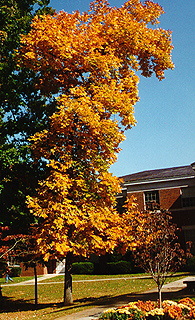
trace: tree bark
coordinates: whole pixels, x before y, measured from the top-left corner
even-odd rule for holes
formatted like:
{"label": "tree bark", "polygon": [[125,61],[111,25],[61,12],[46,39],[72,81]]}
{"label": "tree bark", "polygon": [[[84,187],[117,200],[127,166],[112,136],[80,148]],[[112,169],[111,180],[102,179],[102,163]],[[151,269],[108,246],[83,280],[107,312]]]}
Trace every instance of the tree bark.
{"label": "tree bark", "polygon": [[162,287],[163,286],[159,287],[158,288],[159,302],[159,308],[162,308]]}
{"label": "tree bark", "polygon": [[36,264],[34,264],[34,274],[35,284],[34,288],[35,298],[35,306],[39,305],[38,304],[38,288],[37,273]]}
{"label": "tree bark", "polygon": [[70,253],[68,253],[66,257],[65,266],[64,284],[64,305],[69,305],[73,304],[72,287],[72,276],[71,272],[72,266],[72,254]]}

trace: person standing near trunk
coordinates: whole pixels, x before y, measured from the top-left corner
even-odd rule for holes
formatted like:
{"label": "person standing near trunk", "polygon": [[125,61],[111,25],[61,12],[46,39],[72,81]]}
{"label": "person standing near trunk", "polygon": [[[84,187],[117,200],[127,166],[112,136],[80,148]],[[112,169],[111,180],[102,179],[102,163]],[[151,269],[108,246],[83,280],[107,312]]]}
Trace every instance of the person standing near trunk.
{"label": "person standing near trunk", "polygon": [[13,282],[13,280],[10,276],[10,272],[11,272],[8,266],[6,267],[5,276],[5,281],[7,284],[9,280]]}

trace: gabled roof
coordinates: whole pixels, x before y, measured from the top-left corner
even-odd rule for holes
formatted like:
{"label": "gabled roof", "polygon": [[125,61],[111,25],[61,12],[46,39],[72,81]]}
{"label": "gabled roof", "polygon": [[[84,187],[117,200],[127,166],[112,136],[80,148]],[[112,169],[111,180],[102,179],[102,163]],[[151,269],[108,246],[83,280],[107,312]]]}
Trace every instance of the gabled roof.
{"label": "gabled roof", "polygon": [[195,172],[192,167],[193,163],[192,165],[183,166],[179,167],[175,167],[162,169],[150,170],[127,175],[121,177],[124,181],[124,183],[132,183],[136,182],[139,183],[147,181],[166,180],[172,179],[195,178]]}

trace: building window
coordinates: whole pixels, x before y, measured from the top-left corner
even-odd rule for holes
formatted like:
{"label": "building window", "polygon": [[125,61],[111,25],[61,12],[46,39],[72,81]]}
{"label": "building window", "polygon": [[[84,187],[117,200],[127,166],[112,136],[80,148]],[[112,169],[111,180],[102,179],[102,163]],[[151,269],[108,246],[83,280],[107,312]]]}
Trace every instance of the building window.
{"label": "building window", "polygon": [[185,198],[182,198],[182,207],[191,207],[195,206],[195,197],[189,197]]}
{"label": "building window", "polygon": [[159,191],[157,190],[153,191],[148,191],[144,193],[145,199],[145,206],[146,210],[155,210],[160,208],[159,193]]}
{"label": "building window", "polygon": [[195,254],[195,226],[186,226],[182,227],[182,228],[184,232],[185,240],[185,242],[191,242],[192,247],[191,248],[191,252],[194,256]]}
{"label": "building window", "polygon": [[195,187],[189,187],[185,188],[182,188],[182,207],[194,207],[195,205]]}

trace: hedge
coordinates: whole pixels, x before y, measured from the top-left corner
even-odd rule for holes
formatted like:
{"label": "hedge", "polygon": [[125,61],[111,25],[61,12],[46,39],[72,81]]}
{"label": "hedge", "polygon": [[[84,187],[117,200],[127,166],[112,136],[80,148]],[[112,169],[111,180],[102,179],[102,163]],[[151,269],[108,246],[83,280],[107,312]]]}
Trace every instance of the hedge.
{"label": "hedge", "polygon": [[75,274],[93,274],[94,270],[94,264],[90,262],[75,262],[77,263],[73,263],[72,268],[72,273]]}
{"label": "hedge", "polygon": [[128,261],[120,261],[116,262],[111,262],[107,263],[107,272],[105,273],[110,274],[127,274],[132,273],[132,263]]}
{"label": "hedge", "polygon": [[22,269],[20,268],[22,267],[12,267],[11,269],[10,276],[13,277],[20,277]]}

